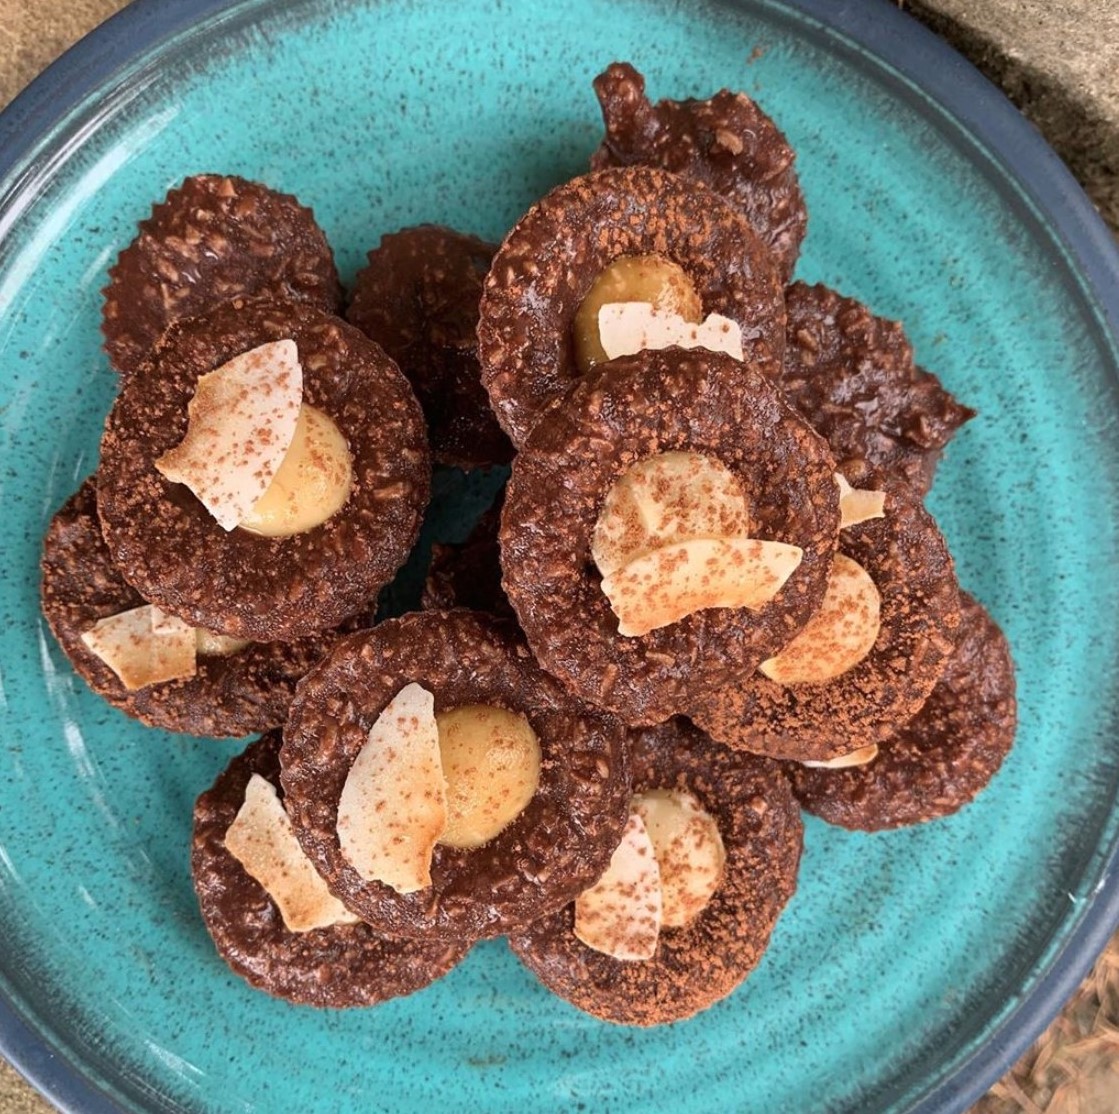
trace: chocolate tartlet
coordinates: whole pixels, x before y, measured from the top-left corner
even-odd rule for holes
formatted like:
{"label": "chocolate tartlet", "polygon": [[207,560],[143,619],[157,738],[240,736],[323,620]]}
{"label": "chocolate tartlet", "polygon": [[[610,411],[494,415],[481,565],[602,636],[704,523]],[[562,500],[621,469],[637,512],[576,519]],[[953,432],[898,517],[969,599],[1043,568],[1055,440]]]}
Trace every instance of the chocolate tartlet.
{"label": "chocolate tartlet", "polygon": [[497,418],[518,449],[548,404],[563,395],[580,374],[575,359],[572,332],[577,311],[597,278],[618,256],[656,254],[681,267],[692,283],[706,314],[720,313],[741,326],[745,358],[764,372],[778,375],[784,344],[784,309],[780,280],[771,257],[741,214],[706,188],[655,168],[612,168],[578,178],[552,191],[518,222],[498,250],[484,287],[478,333],[482,377]]}
{"label": "chocolate tartlet", "polygon": [[[623,729],[616,721],[586,708],[539,669],[512,626],[467,611],[413,613],[346,639],[300,683],[285,731],[282,761],[286,805],[303,847],[340,901],[380,931],[402,937],[455,940],[496,936],[562,907],[605,870],[626,820],[631,786]],[[429,887],[404,895],[382,882],[365,880],[342,854],[337,828],[340,796],[354,761],[382,710],[408,682],[416,682],[434,694],[436,714],[467,705],[484,704],[523,714],[539,740],[541,758],[538,788],[525,808],[494,838],[471,850],[435,844]]]}
{"label": "chocolate tartlet", "polygon": [[[200,627],[236,637],[265,641],[295,638],[333,627],[365,605],[402,565],[418,533],[430,486],[430,463],[422,414],[408,383],[379,347],[353,326],[306,304],[256,299],[232,301],[209,315],[174,324],[153,353],[151,374],[127,376],[105,426],[98,482],[98,508],[106,543],[121,573],[146,599]],[[352,485],[346,505],[319,526],[287,537],[265,537],[240,528],[226,532],[186,485],[171,483],[155,468],[155,460],[182,440],[187,427],[188,406],[200,377],[234,357],[267,342],[293,338],[304,370],[304,399],[331,418],[347,441],[352,459]]]}
{"label": "chocolate tartlet", "polygon": [[269,733],[237,757],[195,804],[191,864],[193,880],[204,921],[220,955],[234,972],[255,987],[294,1003],[333,1008],[370,1006],[420,990],[449,972],[468,952],[470,943],[442,941],[433,943],[384,939],[363,923],[342,923],[298,933],[288,930],[274,901],[225,846],[226,834],[242,806],[250,778],[256,773],[279,789],[279,731]]}
{"label": "chocolate tartlet", "polygon": [[959,619],[959,594],[953,563],[945,541],[931,516],[918,504],[889,495],[884,516],[842,529],[839,536],[839,552],[857,562],[871,577],[880,595],[880,630],[870,652],[854,666],[828,682],[782,685],[758,672],[713,695],[691,714],[698,726],[725,744],[773,757],[807,761],[826,761],[887,738],[917,713],[939,679],[954,648]]}
{"label": "chocolate tartlet", "polygon": [[873,316],[866,306],[820,285],[793,284],[786,292],[788,316],[785,362],[780,384],[791,402],[830,443],[839,469],[855,487],[882,487],[900,481],[922,496],[931,486],[939,456],[957,430],[976,414],[945,390],[936,376],[915,366],[912,347],[899,323]]}
{"label": "chocolate tartlet", "polygon": [[109,703],[150,726],[200,736],[239,737],[281,725],[285,719],[297,682],[325,653],[338,635],[332,631],[287,642],[252,643],[233,654],[199,656],[196,676],[128,690],[109,666],[87,648],[81,637],[99,620],[143,605],[147,602],[120,576],[103,541],[96,511],[95,481],[91,477],[54,517],[44,540],[41,593],[43,613],[65,655],[85,682]]}
{"label": "chocolate tartlet", "polygon": [[481,381],[476,334],[483,283],[497,245],[430,223],[384,236],[356,278],[347,319],[385,349],[411,383],[424,410],[434,459],[439,463],[470,469],[510,461],[513,449],[494,416]]}
{"label": "chocolate tartlet", "polygon": [[646,96],[644,77],[629,63],[613,63],[594,82],[607,134],[590,161],[592,170],[615,166],[650,165],[699,181],[721,195],[746,216],[753,230],[773,253],[784,282],[790,279],[806,232],[807,211],[794,166],[795,152],[770,118],[745,94],[720,91],[708,100],[662,100],[653,105]]}
{"label": "chocolate tartlet", "polygon": [[661,929],[652,960],[622,961],[584,945],[574,934],[574,905],[540,919],[509,937],[516,956],[551,990],[583,1010],[603,1020],[620,1024],[648,1026],[681,1020],[703,1010],[735,989],[759,963],[778,917],[795,890],[803,833],[799,810],[779,764],[719,746],[682,721],[675,721],[637,735],[631,754],[635,792],[664,789],[690,792],[716,821],[727,853],[723,877],[706,907],[687,927]]}
{"label": "chocolate tartlet", "polygon": [[[588,701],[635,725],[655,724],[704,703],[749,673],[791,639],[821,604],[837,539],[839,514],[833,462],[825,442],[797,415],[760,371],[723,354],[674,348],[619,358],[597,367],[543,417],[515,461],[507,490],[500,537],[505,590],[539,663]],[[755,611],[738,608],[707,608],[641,636],[622,636],[590,553],[592,535],[606,495],[620,475],[637,460],[668,451],[687,451],[716,458],[742,483],[756,536],[802,546],[804,559],[775,598]]]}
{"label": "chocolate tartlet", "polygon": [[936,687],[918,714],[891,738],[880,744],[877,756],[865,765],[841,769],[812,769],[790,763],[787,768],[803,808],[826,821],[853,830],[878,831],[916,824],[954,813],[975,798],[996,773],[1011,748],[1015,734],[1017,713],[1013,664],[1005,636],[984,608],[966,593],[961,593],[961,622],[954,651]]}
{"label": "chocolate tartlet", "polygon": [[206,174],[189,177],[152,208],[151,216],[140,223],[138,236],[118,257],[105,288],[102,327],[106,351],[115,370],[124,373],[136,371],[171,322],[202,313],[227,300],[266,291],[311,303],[333,313],[340,307],[342,292],[330,247],[310,210],[293,197],[239,177]]}
{"label": "chocolate tartlet", "polygon": [[516,616],[501,586],[502,576],[498,536],[504,496],[502,491],[493,505],[481,517],[463,543],[434,544],[427,577],[422,592],[421,606],[426,610],[447,610],[460,607],[478,611],[515,621]]}

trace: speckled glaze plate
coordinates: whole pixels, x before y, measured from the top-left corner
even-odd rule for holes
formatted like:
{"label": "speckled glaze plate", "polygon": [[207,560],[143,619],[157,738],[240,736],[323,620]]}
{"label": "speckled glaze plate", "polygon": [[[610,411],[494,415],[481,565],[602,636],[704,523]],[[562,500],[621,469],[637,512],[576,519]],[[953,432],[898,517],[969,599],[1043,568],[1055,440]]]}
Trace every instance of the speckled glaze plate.
{"label": "speckled glaze plate", "polygon": [[[60,1105],[86,1110],[294,1111],[458,1109],[489,1110],[857,1111],[960,1110],[996,1077],[1059,1006],[1119,918],[1116,860],[1119,437],[1115,334],[1119,272],[1110,242],[1058,161],[970,67],[886,3],[677,3],[664,0],[574,0],[561,6],[482,0],[140,2],[80,46],[0,118],[0,504],[3,508],[0,800],[0,1028],[4,1048]],[[314,205],[348,279],[383,231],[434,220],[496,239],[545,189],[581,170],[601,133],[590,78],[615,57],[634,60],[657,96],[705,95],[721,86],[745,89],[773,114],[795,145],[812,220],[799,276],[827,282],[906,322],[920,359],[981,414],[952,444],[930,501],[957,558],[961,580],[1005,626],[1018,660],[1021,710],[1019,743],[991,789],[955,819],[870,838],[808,822],[800,886],[759,969],[733,997],[691,1022],[648,1032],[607,1028],[547,995],[498,941],[480,945],[450,977],[419,995],[372,1011],[331,1014],[290,1007],[249,990],[216,957],[198,915],[187,869],[191,808],[235,747],[148,731],[106,707],[73,676],[37,613],[38,546],[48,518],[92,468],[115,381],[98,346],[99,293],[108,265],[153,201],[187,173],[222,169],[265,181]],[[462,531],[485,493],[443,476],[437,530]]]}

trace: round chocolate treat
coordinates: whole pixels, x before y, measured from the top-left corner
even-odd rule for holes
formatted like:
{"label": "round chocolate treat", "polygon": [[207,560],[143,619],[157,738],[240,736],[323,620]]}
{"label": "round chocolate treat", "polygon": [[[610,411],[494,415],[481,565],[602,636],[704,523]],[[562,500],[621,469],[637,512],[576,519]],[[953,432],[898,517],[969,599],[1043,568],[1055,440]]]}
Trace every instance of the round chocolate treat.
{"label": "round chocolate treat", "polygon": [[[613,712],[629,724],[653,724],[698,707],[747,675],[794,636],[822,601],[838,533],[838,492],[827,444],[790,408],[773,385],[754,368],[722,354],[674,348],[619,358],[597,367],[544,416],[515,460],[507,490],[500,537],[505,590],[539,663],[588,701]],[[622,635],[591,554],[592,534],[613,483],[637,461],[673,450],[708,456],[726,467],[743,486],[753,537],[801,546],[804,558],[780,591],[760,608],[706,608],[640,636]]]}
{"label": "round chocolate treat", "polygon": [[434,544],[428,574],[423,588],[421,606],[426,610],[447,610],[460,607],[483,612],[514,621],[516,617],[502,588],[498,533],[504,496],[502,491],[494,504],[482,516],[463,543]]}
{"label": "round chocolate treat", "polygon": [[592,169],[636,165],[655,166],[701,182],[720,194],[745,215],[756,233],[773,253],[784,281],[790,280],[806,230],[807,211],[794,167],[795,153],[773,121],[744,93],[718,92],[708,100],[660,101],[653,105],[645,94],[645,78],[629,63],[614,63],[594,80],[607,134],[590,161]]}
{"label": "round chocolate treat", "polygon": [[912,348],[899,323],[873,316],[867,307],[820,285],[793,284],[786,292],[788,315],[787,340],[781,386],[792,403],[830,443],[840,470],[854,487],[881,487],[900,481],[920,496],[928,492],[940,454],[957,430],[976,414],[945,391],[936,376],[915,366]]}
{"label": "round chocolate treat", "polygon": [[339,308],[342,293],[329,244],[310,211],[292,196],[235,176],[201,175],[190,177],[152,208],[151,216],[140,223],[138,237],[123,251],[108,274],[102,324],[106,351],[114,368],[123,373],[136,371],[171,322],[202,313],[231,298],[266,291],[308,301],[333,313]]}
{"label": "round chocolate treat", "polygon": [[[376,344],[345,322],[306,304],[249,298],[228,303],[205,316],[172,325],[152,356],[152,374],[127,376],[106,423],[98,479],[98,508],[106,543],[121,573],[146,599],[200,627],[236,637],[261,641],[288,640],[333,627],[366,605],[403,563],[418,533],[430,486],[430,462],[421,410],[406,380]],[[188,424],[188,407],[200,377],[242,353],[278,339],[294,339],[304,374],[303,400],[331,418],[347,443],[352,462],[352,486],[345,505],[319,526],[290,536],[265,537],[241,528],[225,531],[185,484],[172,483],[157,470],[154,462],[183,439]]]}
{"label": "round chocolate treat", "polygon": [[[588,709],[540,670],[512,626],[468,611],[412,613],[345,640],[300,684],[285,731],[282,762],[286,804],[302,844],[338,898],[377,929],[394,936],[456,940],[496,936],[562,907],[605,870],[626,820],[631,786],[623,728],[614,720]],[[436,843],[430,861],[431,884],[410,894],[362,876],[342,853],[338,827],[340,800],[351,769],[381,713],[405,686],[414,682],[433,694],[436,715],[471,705],[491,706],[525,716],[540,745],[539,783],[527,804],[497,835],[473,848]]]}
{"label": "round chocolate treat", "polygon": [[631,753],[635,793],[663,790],[689,793],[716,822],[726,855],[722,878],[706,906],[685,926],[660,929],[651,960],[620,960],[586,945],[574,934],[575,908],[573,904],[510,935],[510,944],[519,958],[549,989],[599,1019],[621,1024],[648,1026],[686,1019],[732,992],[759,963],[777,919],[794,892],[802,847],[803,825],[788,782],[777,763],[719,746],[679,719],[638,735]]}
{"label": "round chocolate treat", "polygon": [[53,518],[44,540],[41,591],[43,613],[65,655],[85,682],[109,703],[150,726],[201,736],[239,737],[283,724],[298,680],[321,658],[337,636],[333,631],[288,642],[250,643],[239,649],[198,655],[196,675],[129,690],[110,667],[88,648],[81,637],[100,620],[140,607],[147,602],[120,576],[103,541],[96,511],[95,481],[91,477]]}
{"label": "round chocolate treat", "polygon": [[257,988],[295,1003],[334,1008],[370,1006],[422,989],[450,971],[468,953],[469,942],[427,942],[386,939],[360,921],[298,931],[289,930],[274,899],[226,847],[226,837],[245,800],[247,786],[255,773],[281,792],[279,778],[280,732],[274,731],[257,741],[233,761],[195,804],[191,864],[194,885],[205,924],[220,954],[233,971]]}
{"label": "round chocolate treat", "polygon": [[829,760],[889,737],[918,712],[941,675],[954,646],[959,619],[959,593],[951,555],[932,517],[918,504],[888,494],[885,516],[841,529],[838,553],[858,563],[874,583],[880,598],[880,628],[868,654],[846,671],[826,682],[781,684],[759,671],[712,695],[691,716],[703,730],[725,744],[778,758],[814,761]]}
{"label": "round chocolate treat", "polygon": [[1013,744],[1017,715],[1013,664],[1006,638],[985,609],[966,593],[961,593],[961,619],[956,646],[936,687],[918,714],[892,737],[879,745],[877,756],[864,765],[840,769],[810,768],[791,763],[787,767],[802,807],[826,821],[853,830],[877,831],[911,825],[954,813],[975,798],[994,776]]}
{"label": "round chocolate treat", "polygon": [[440,463],[469,468],[509,462],[513,449],[496,421],[481,383],[476,334],[482,285],[497,246],[438,225],[421,225],[382,237],[379,246],[368,254],[368,265],[357,274],[347,319],[384,348],[412,384],[426,416],[434,459]]}
{"label": "round chocolate treat", "polygon": [[518,449],[547,405],[564,394],[581,375],[575,360],[573,330],[577,311],[602,272],[619,257],[655,255],[679,266],[690,280],[706,314],[722,314],[740,325],[745,359],[767,374],[778,375],[784,346],[784,310],[780,280],[771,257],[740,212],[701,185],[650,167],[607,169],[578,178],[552,191],[519,221],[498,250],[484,288],[478,334],[483,379],[496,415]]}

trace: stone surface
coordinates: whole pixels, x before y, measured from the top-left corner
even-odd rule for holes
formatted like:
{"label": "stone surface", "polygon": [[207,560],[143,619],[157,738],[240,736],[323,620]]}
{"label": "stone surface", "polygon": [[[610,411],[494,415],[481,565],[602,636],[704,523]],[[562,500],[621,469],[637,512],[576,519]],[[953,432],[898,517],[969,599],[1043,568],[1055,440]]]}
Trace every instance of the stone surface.
{"label": "stone surface", "polygon": [[1038,128],[1073,171],[1114,231],[1119,229],[1119,5],[1109,0],[1064,0],[1059,4],[1036,0],[901,0],[900,5],[947,39],[995,82]]}
{"label": "stone surface", "polygon": [[83,35],[126,5],[125,0],[0,0],[0,105],[4,105],[49,63]]}
{"label": "stone surface", "polygon": [[[899,4],[944,36],[1004,90],[1041,131],[1070,166],[1114,230],[1119,231],[1119,6],[1107,0],[1064,0],[1061,4],[1032,0],[899,0]],[[120,0],[0,0],[0,106],[4,105],[49,62],[91,28],[126,5]],[[0,1111],[4,1114],[47,1114],[52,1109],[0,1058]]]}

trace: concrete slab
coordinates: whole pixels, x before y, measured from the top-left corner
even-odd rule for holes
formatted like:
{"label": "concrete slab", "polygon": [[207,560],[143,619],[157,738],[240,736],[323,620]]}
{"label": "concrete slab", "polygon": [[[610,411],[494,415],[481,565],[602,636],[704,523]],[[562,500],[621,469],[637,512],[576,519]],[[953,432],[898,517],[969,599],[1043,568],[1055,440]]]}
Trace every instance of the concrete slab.
{"label": "concrete slab", "polygon": [[1119,4],[1114,0],[1063,0],[1058,4],[1041,0],[900,0],[899,5],[946,38],[1004,91],[1043,134],[1080,181],[1114,231],[1119,232]]}

